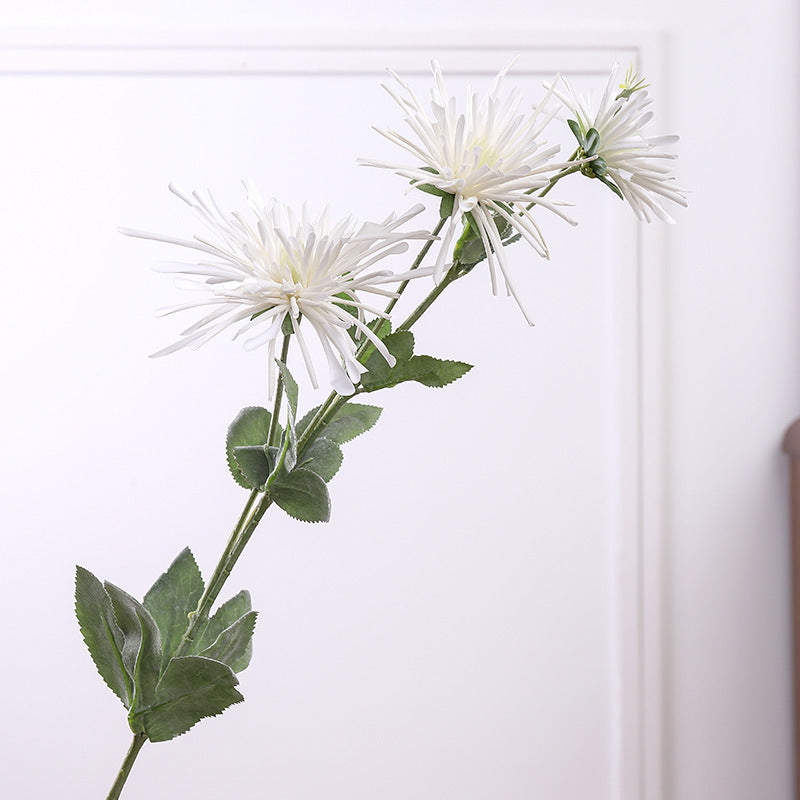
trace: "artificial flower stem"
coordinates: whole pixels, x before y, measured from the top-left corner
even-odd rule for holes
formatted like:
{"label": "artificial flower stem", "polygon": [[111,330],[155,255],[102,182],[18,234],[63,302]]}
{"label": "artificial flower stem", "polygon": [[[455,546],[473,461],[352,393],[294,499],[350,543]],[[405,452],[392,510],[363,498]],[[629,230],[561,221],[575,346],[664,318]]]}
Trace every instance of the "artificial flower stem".
{"label": "artificial flower stem", "polygon": [[[245,531],[249,530],[248,540],[256,526],[251,528],[250,524],[257,515],[259,521],[264,512],[258,515],[257,499],[261,493],[259,489],[254,488],[220,558],[213,574],[176,652],[175,656],[184,655],[191,645],[196,629],[208,616],[212,606],[231,573],[238,557],[233,555],[237,550],[240,541]],[[283,394],[284,383],[282,373],[279,372],[268,436],[268,444],[272,446],[277,435],[279,417]],[[284,335],[281,351],[281,360],[285,365],[288,355],[291,333]]]}
{"label": "artificial flower stem", "polygon": [[397,330],[409,330],[419,319],[450,284],[466,273],[461,271],[463,266],[455,261],[450,269],[439,283],[399,326]]}
{"label": "artificial flower stem", "polygon": [[238,521],[231,534],[221,557],[196,609],[190,616],[189,625],[172,657],[180,657],[186,654],[191,647],[197,629],[208,617],[211,608],[229,575],[228,561],[243,531],[252,517],[260,492],[257,488],[252,490]]}
{"label": "artificial flower stem", "polygon": [[[232,556],[242,535],[255,515],[256,501],[261,493],[259,489],[253,489],[243,511],[232,532],[204,593],[191,617],[189,625],[173,657],[183,656],[189,650],[198,626],[208,617],[210,610],[229,576],[236,561]],[[268,443],[272,444],[277,433],[277,420],[279,416],[283,393],[283,375],[279,373],[268,439]],[[281,361],[285,363],[287,358],[291,334],[285,334],[281,351]]]}
{"label": "artificial flower stem", "polygon": [[[284,385],[283,374],[279,371],[274,403],[267,442],[269,446],[274,446],[278,428],[278,421]],[[283,364],[286,364],[291,336],[291,332],[284,335],[282,345],[280,359]]]}
{"label": "artificial flower stem", "polygon": [[[231,561],[231,555],[235,550],[243,532],[255,515],[253,511],[260,492],[255,488],[251,493],[235,527],[230,536],[222,556],[195,611],[190,614],[190,620],[186,631],[174,653],[173,658],[184,656],[191,647],[197,627],[206,619],[211,608],[229,575],[235,560]],[[147,739],[146,733],[136,733],[115,781],[106,800],[115,800],[119,797],[138,754]]]}
{"label": "artificial flower stem", "polygon": [[268,491],[261,495],[261,499],[254,512],[242,531],[228,557],[226,565],[225,574],[226,579],[230,574],[246,546],[256,529],[267,509],[272,505],[273,501]]}
{"label": "artificial flower stem", "polygon": [[[410,281],[407,279],[400,284],[397,290],[397,297],[391,299],[384,310],[384,314],[387,315],[391,312],[408,285]],[[417,269],[433,244],[434,239],[432,238],[424,244],[409,271]],[[447,220],[446,216],[445,218],[441,218],[431,233],[433,237],[437,237]],[[379,325],[381,320],[378,320],[376,324]]]}
{"label": "artificial flower stem", "polygon": [[122,764],[116,779],[107,797],[107,800],[117,800],[119,797],[141,748],[147,740],[147,735],[144,733],[135,733],[128,751]]}

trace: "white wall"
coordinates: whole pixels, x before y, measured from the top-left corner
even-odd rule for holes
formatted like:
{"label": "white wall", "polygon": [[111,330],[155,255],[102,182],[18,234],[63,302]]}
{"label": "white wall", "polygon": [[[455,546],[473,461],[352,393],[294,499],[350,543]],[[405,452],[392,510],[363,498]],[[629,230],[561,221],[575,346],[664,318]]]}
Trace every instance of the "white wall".
{"label": "white wall", "polygon": [[147,2],[117,7],[102,2],[73,4],[30,2],[23,11],[8,3],[0,12],[4,25],[33,25],[252,28],[303,25],[306,10],[317,28],[425,28],[479,30],[488,24],[504,28],[646,28],[665,32],[669,127],[681,134],[679,173],[682,185],[692,190],[691,205],[669,237],[670,262],[668,292],[669,340],[667,344],[669,477],[666,488],[666,691],[665,774],[667,800],[752,799],[789,800],[792,777],[791,756],[788,559],[785,463],[778,449],[783,429],[800,410],[800,370],[798,366],[798,155],[797,9],[793,0],[774,0],[756,5],[680,0],[671,3],[574,0],[557,5],[512,1],[486,11],[485,4],[452,2],[387,4],[349,2],[345,16],[334,4],[215,3],[197,0],[189,13],[181,6]]}

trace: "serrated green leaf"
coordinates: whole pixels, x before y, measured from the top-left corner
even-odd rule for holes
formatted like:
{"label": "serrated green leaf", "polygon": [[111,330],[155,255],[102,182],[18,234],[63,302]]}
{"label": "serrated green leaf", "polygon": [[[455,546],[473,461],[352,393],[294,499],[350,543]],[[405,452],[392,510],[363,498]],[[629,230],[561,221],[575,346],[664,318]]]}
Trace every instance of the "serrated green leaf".
{"label": "serrated green leaf", "polygon": [[143,605],[150,613],[157,624],[161,640],[161,661],[160,672],[163,672],[181,640],[189,624],[189,614],[195,610],[204,590],[204,583],[199,569],[189,548],[185,548],[175,559],[167,570],[156,581],[144,597]]}
{"label": "serrated green leaf", "polygon": [[242,590],[220,606],[198,631],[192,645],[191,652],[197,654],[212,644],[226,628],[230,627],[235,621],[251,611],[252,606],[250,593],[246,590]]}
{"label": "serrated green leaf", "polygon": [[392,356],[396,359],[396,364],[393,369],[379,352],[375,352],[366,360],[365,364],[367,371],[362,377],[361,383],[365,390],[373,391],[378,387],[383,388],[394,385],[401,381],[393,381],[391,377],[397,368],[412,357],[414,344],[414,337],[410,331],[402,330],[388,335],[384,339],[384,343]]}
{"label": "serrated green leaf", "polygon": [[264,445],[234,446],[233,454],[237,467],[249,485],[254,488],[263,486],[270,474],[272,467]]}
{"label": "serrated green leaf", "polygon": [[374,406],[348,402],[340,408],[331,421],[321,430],[319,435],[330,440],[339,445],[345,444],[373,427],[380,417],[382,409]]}
{"label": "serrated green leaf", "polygon": [[296,433],[298,437],[302,435],[313,419],[315,417],[321,406],[316,406],[308,411],[296,424]]}
{"label": "serrated green leaf", "polygon": [[437,388],[443,387],[460,378],[472,369],[472,365],[462,362],[450,360],[444,360],[425,355],[420,355],[412,358],[408,366],[407,379],[419,382],[428,387]]}
{"label": "serrated green leaf", "polygon": [[230,626],[221,632],[213,644],[201,651],[199,655],[216,660],[228,665],[235,672],[240,672],[248,666],[252,655],[252,640],[257,614],[254,610],[241,617]]}
{"label": "serrated green leaf", "polygon": [[390,369],[377,353],[367,362],[368,372],[363,375],[361,383],[363,391],[370,392],[392,387],[407,381],[415,381],[430,387],[442,387],[458,379],[471,369],[471,365],[462,362],[438,359],[427,355],[414,356],[413,351],[414,339],[409,331],[399,331],[385,338],[386,346],[396,359],[396,365]]}
{"label": "serrated green leaf", "polygon": [[152,702],[161,667],[161,646],[159,629],[155,621],[147,609],[137,600],[115,585],[105,582],[104,587],[111,600],[115,617],[124,638],[121,654],[123,664],[133,683],[133,694],[130,706],[132,715],[138,708]]}
{"label": "serrated green leaf", "polygon": [[234,448],[267,444],[271,420],[271,414],[267,409],[260,407],[248,407],[241,410],[229,427],[226,439],[226,453],[229,470],[238,484],[244,488],[253,489],[254,485],[249,482],[239,466],[234,454]]}
{"label": "serrated green leaf", "polygon": [[119,697],[125,707],[129,708],[132,700],[133,688],[132,680],[126,670],[122,656],[124,637],[115,617],[111,600],[100,581],[91,572],[79,566],[76,569],[75,594],[75,608],[80,630],[91,657],[100,675],[109,688]]}
{"label": "serrated green leaf", "polygon": [[[383,339],[391,333],[391,320],[387,319],[381,319],[374,331],[379,339]],[[365,363],[376,349],[374,344],[370,341],[368,341],[361,356],[362,363]]]}
{"label": "serrated green leaf", "polygon": [[320,437],[304,450],[300,467],[311,470],[321,477],[325,482],[329,482],[339,470],[343,460],[343,455],[339,446],[328,438]]}
{"label": "serrated green leaf", "polygon": [[282,478],[271,490],[271,495],[275,503],[292,517],[301,521],[314,522],[328,521],[330,517],[330,500],[325,482],[318,474],[306,469],[295,469]]}
{"label": "serrated green leaf", "polygon": [[228,707],[243,700],[243,696],[234,688],[239,682],[230,667],[218,661],[200,656],[184,656],[171,660],[158,685],[152,702],[141,708],[131,715],[130,723],[133,730],[145,732],[151,742],[167,741],[187,731],[203,718],[220,714]]}

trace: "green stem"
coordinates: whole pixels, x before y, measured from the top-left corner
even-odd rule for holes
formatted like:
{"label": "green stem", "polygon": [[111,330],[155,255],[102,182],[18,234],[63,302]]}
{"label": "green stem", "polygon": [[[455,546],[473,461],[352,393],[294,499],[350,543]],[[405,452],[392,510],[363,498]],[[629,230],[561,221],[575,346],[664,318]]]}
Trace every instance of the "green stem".
{"label": "green stem", "polygon": [[[408,285],[411,279],[407,279],[400,284],[397,290],[397,297],[391,299],[384,310],[384,314],[387,315],[391,312]],[[420,252],[410,268],[410,271],[416,270],[420,265],[423,259],[427,254],[433,243],[434,239],[429,239],[421,249]],[[446,221],[446,218],[441,218],[431,233],[435,238],[441,231]],[[374,329],[377,330],[380,324],[379,319]]]}
{"label": "green stem", "polygon": [[[275,398],[268,436],[268,445],[272,446],[277,435],[279,410],[281,404],[284,385],[282,375],[279,371]],[[284,334],[280,359],[286,365],[291,334]]]}
{"label": "green stem", "polygon": [[[192,642],[199,626],[207,620],[212,607],[229,576],[238,558],[235,554],[240,540],[246,531],[250,530],[248,541],[253,532],[249,525],[257,515],[259,521],[264,512],[259,510],[264,501],[258,504],[259,490],[253,489],[235,526],[195,611],[192,613],[189,625],[173,657],[184,656],[191,648]],[[268,437],[268,444],[273,444],[277,435],[278,427],[277,421],[279,416],[284,388],[282,374],[279,374]],[[286,362],[287,358],[291,334],[285,334],[281,350],[281,361]]]}
{"label": "green stem", "polygon": [[404,322],[399,325],[397,330],[409,330],[428,309],[450,284],[466,273],[462,271],[462,266],[456,261],[440,282],[411,313]]}
{"label": "green stem", "polygon": [[107,800],[117,800],[119,797],[141,748],[147,740],[147,735],[143,733],[136,733],[134,737],[113,785],[107,797]]}
{"label": "green stem", "polygon": [[230,557],[243,531],[252,517],[260,492],[255,488],[250,494],[243,510],[229,538],[225,548],[208,583],[195,611],[190,616],[190,622],[173,656],[178,657],[184,656],[190,650],[197,630],[208,618],[210,610],[229,576],[232,568],[229,564]]}

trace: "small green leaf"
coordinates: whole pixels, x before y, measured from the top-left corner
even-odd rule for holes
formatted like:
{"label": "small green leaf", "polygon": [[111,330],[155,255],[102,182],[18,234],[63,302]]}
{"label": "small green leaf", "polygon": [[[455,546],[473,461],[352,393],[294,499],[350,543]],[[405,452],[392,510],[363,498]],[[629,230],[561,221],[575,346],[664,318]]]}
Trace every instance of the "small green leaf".
{"label": "small green leaf", "polygon": [[220,633],[216,640],[208,647],[199,653],[201,656],[219,661],[227,665],[235,672],[240,672],[248,666],[252,655],[252,639],[257,615],[256,611],[250,611]]}
{"label": "small green leaf", "polygon": [[586,134],[583,148],[584,154],[587,158],[595,155],[598,144],[599,144],[600,138],[598,131],[594,128],[589,128]]}
{"label": "small green leaf", "polygon": [[143,605],[149,611],[156,623],[160,632],[162,654],[160,672],[163,672],[181,640],[189,624],[189,614],[195,610],[204,590],[204,583],[199,569],[189,548],[185,548],[175,559],[166,572],[161,575],[144,597]]}
{"label": "small green leaf", "polygon": [[235,621],[251,611],[251,596],[247,590],[242,590],[220,606],[212,616],[196,634],[192,647],[192,653],[198,653],[212,644],[226,628],[230,627]]}
{"label": "small green leaf", "polygon": [[295,424],[292,416],[290,416],[288,422],[287,429],[284,434],[288,439],[283,465],[286,471],[291,471],[295,466],[297,459],[297,438]]}
{"label": "small green leaf", "polygon": [[607,186],[622,200],[624,200],[624,197],[621,191],[613,181],[604,176],[598,176],[599,180]]}
{"label": "small green leaf", "polygon": [[319,437],[303,451],[303,462],[299,466],[314,472],[326,482],[330,481],[338,471],[343,461],[343,455],[339,446],[328,438]]}
{"label": "small green leaf", "polygon": [[186,656],[172,659],[159,682],[152,702],[138,709],[129,717],[132,730],[145,732],[151,742],[167,741],[187,731],[203,718],[220,714],[231,705],[240,702],[245,698],[235,689],[238,680],[230,667],[218,661],[200,656]]}
{"label": "small green leaf", "polygon": [[382,409],[374,406],[348,402],[342,406],[333,418],[321,431],[319,435],[330,440],[339,445],[345,444],[370,429],[379,419]]}
{"label": "small green leaf", "polygon": [[478,227],[470,213],[464,214],[464,229],[454,248],[453,255],[454,260],[463,265],[472,266],[486,258],[486,252]]}
{"label": "small green leaf", "polygon": [[439,213],[441,219],[446,219],[452,216],[454,205],[454,194],[443,193],[440,204]]}
{"label": "small green leaf", "polygon": [[280,480],[271,490],[272,497],[276,504],[292,517],[301,521],[314,522],[328,521],[330,517],[330,500],[325,483],[319,475],[307,469],[295,469]]}
{"label": "small green leaf", "polygon": [[234,446],[233,451],[234,461],[250,487],[254,488],[263,486],[271,472],[272,468],[264,445]]}
{"label": "small green leaf", "polygon": [[130,707],[132,716],[142,706],[152,702],[161,667],[161,644],[158,626],[149,612],[141,603],[118,587],[105,581],[104,587],[110,598],[118,624],[124,638],[121,654],[123,663],[127,672],[133,678],[133,695]]}
{"label": "small green leaf", "polygon": [[124,639],[114,614],[111,600],[100,581],[89,571],[79,566],[76,569],[75,596],[75,609],[81,633],[94,663],[100,675],[109,688],[119,697],[125,707],[129,709],[133,696],[133,683],[123,663],[122,652]]}
{"label": "small green leaf", "polygon": [[585,141],[579,124],[576,120],[570,118],[567,122],[569,127],[576,139],[579,145],[583,147]]}
{"label": "small green leaf", "polygon": [[287,366],[281,361],[276,358],[276,362],[281,373],[283,380],[289,407],[292,419],[296,415],[298,400],[298,386]]}
{"label": "small green leaf", "polygon": [[241,410],[229,427],[226,440],[226,450],[228,467],[232,475],[238,484],[244,488],[254,489],[254,484],[249,482],[239,466],[234,454],[234,448],[267,444],[271,419],[271,414],[267,409],[260,407],[248,407]]}
{"label": "small green leaf", "polygon": [[444,197],[447,193],[443,190],[431,184],[421,183],[414,183],[414,188],[418,189],[426,193],[436,196],[440,197]]}
{"label": "small green leaf", "polygon": [[[447,193],[432,184],[419,183],[412,179],[411,183],[414,187],[426,193],[436,196],[442,197]],[[433,175],[438,175],[439,173],[434,168],[423,166],[420,169]]]}

